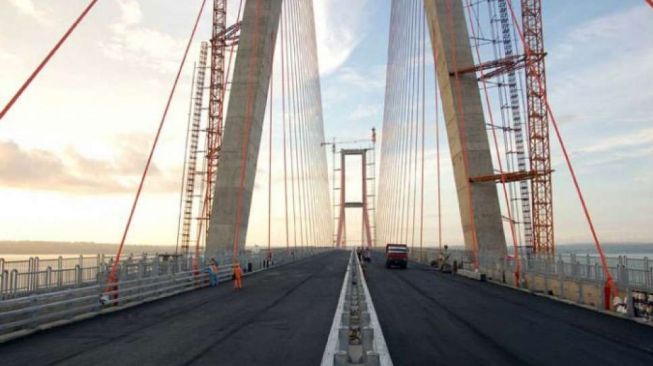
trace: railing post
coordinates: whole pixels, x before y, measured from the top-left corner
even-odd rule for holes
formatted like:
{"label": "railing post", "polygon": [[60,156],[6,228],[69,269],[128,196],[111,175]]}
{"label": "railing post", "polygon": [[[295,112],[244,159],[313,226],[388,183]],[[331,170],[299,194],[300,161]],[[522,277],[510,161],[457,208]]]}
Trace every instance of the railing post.
{"label": "railing post", "polygon": [[549,259],[545,259],[544,262],[544,269],[542,273],[543,273],[544,279],[544,291],[548,296],[549,290],[549,285],[548,280],[549,274],[551,270],[551,263]]}
{"label": "railing post", "polygon": [[626,292],[626,299],[625,303],[626,303],[627,316],[630,317],[634,317],[635,315],[634,304],[632,290],[629,286]]}
{"label": "railing post", "polygon": [[586,254],[586,261],[587,275],[588,279],[591,279],[590,270],[592,266],[589,254]]}
{"label": "railing post", "polygon": [[652,274],[651,268],[648,257],[644,257],[643,260],[644,269],[645,273],[645,287],[650,290],[653,289],[652,279],[651,272]]}
{"label": "railing post", "polygon": [[129,270],[130,261],[129,259],[126,261],[121,262],[123,263],[118,263],[119,273],[119,279],[122,280],[129,280],[128,276]]}
{"label": "railing post", "polygon": [[621,266],[620,271],[621,283],[624,288],[629,288],[629,284],[630,280],[629,277],[629,273],[627,265],[627,257],[625,257],[625,262],[626,264]]}
{"label": "railing post", "polygon": [[2,270],[2,275],[0,279],[0,299],[4,299],[6,294],[8,294],[8,288],[9,274],[7,270]]}
{"label": "railing post", "polygon": [[28,263],[28,272],[27,276],[26,289],[28,292],[32,290],[33,277],[34,271],[34,258],[30,256]]}
{"label": "railing post", "polygon": [[58,287],[64,286],[63,285],[63,260],[62,256],[60,256],[58,257],[57,266],[57,272],[58,270],[57,277],[57,283]]}
{"label": "railing post", "polygon": [[[594,281],[598,283],[596,284],[602,285],[603,279],[604,281],[602,272],[600,272],[599,265],[598,263],[594,263],[593,268],[594,266]],[[599,278],[599,273],[601,273],[601,275]]]}
{"label": "railing post", "polygon": [[575,255],[574,258],[574,259],[571,264],[572,272],[572,277],[577,280],[578,280],[581,274],[580,271],[580,263],[575,259]]}
{"label": "railing post", "polygon": [[51,288],[52,282],[52,267],[50,266],[48,266],[46,270],[46,281],[45,286],[47,289]]}
{"label": "railing post", "polygon": [[564,298],[564,284],[566,277],[564,262],[562,258],[562,255],[559,255],[558,266],[558,274],[559,288],[559,292],[558,297],[560,298]]}
{"label": "railing post", "polygon": [[38,256],[36,257],[35,258],[35,266],[36,270],[34,274],[34,282],[33,287],[34,291],[38,291],[40,284],[40,260]]}
{"label": "railing post", "polygon": [[17,291],[18,279],[18,273],[17,269],[13,269],[11,272],[9,284],[9,289],[8,293],[12,294],[10,295],[14,295]]}
{"label": "railing post", "polygon": [[[604,306],[605,301],[604,296],[605,296],[604,287],[604,283],[605,281],[603,272],[599,272],[599,264],[594,262],[594,278],[596,286],[596,289],[599,295],[597,300],[596,307],[597,311],[602,311]],[[601,273],[601,277],[599,277],[599,273]]]}
{"label": "railing post", "polygon": [[75,267],[75,283],[77,287],[81,286],[82,274],[81,267],[78,263]]}

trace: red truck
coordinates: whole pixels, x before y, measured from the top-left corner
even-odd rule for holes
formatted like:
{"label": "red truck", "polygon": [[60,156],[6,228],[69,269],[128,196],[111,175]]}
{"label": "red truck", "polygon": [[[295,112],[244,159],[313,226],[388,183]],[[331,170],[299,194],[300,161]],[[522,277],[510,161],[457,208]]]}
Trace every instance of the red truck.
{"label": "red truck", "polygon": [[386,268],[390,268],[392,265],[397,266],[403,269],[407,268],[408,258],[408,249],[407,245],[403,244],[387,244],[385,252]]}

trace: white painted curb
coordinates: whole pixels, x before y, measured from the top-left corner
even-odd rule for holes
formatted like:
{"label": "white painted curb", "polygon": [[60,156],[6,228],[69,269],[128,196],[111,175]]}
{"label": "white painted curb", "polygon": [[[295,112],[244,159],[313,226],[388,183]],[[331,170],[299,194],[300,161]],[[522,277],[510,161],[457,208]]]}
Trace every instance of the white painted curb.
{"label": "white painted curb", "polygon": [[354,253],[352,251],[349,259],[342,286],[336,310],[329,335],[322,358],[321,365],[324,366],[333,366],[334,362],[334,355],[338,345],[338,333],[344,308],[346,288],[351,274]]}
{"label": "white painted curb", "polygon": [[380,355],[380,366],[394,366],[390,356],[375,308],[366,281],[359,263],[356,258],[355,261],[359,267],[361,275],[361,280],[368,306],[368,310],[370,314],[370,325],[374,330],[374,350]]}

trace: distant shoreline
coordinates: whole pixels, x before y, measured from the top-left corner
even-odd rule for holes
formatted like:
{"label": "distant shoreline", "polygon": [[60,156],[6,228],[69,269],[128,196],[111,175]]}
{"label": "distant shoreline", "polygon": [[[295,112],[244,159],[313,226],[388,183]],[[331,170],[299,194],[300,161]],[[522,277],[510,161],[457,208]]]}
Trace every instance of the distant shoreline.
{"label": "distant shoreline", "polygon": [[[16,254],[14,255],[39,253],[40,254],[64,254],[75,255],[82,254],[86,255],[105,254],[115,254],[118,248],[117,244],[98,243],[90,242],[56,242],[34,241],[0,241],[0,255],[5,254]],[[604,243],[603,247],[606,254],[613,254],[644,253],[653,252],[653,243]],[[176,246],[172,245],[151,245],[135,244],[125,246],[126,252],[135,254],[146,253],[157,253],[174,252]],[[588,244],[558,244],[557,249],[557,253],[596,253],[594,244],[586,243]],[[451,245],[450,248],[455,249],[460,249],[463,247]],[[433,245],[425,245],[425,247],[433,247]]]}
{"label": "distant shoreline", "polygon": [[[118,248],[118,244],[113,244],[86,242],[55,242],[33,241],[0,241],[0,255],[5,254],[31,254],[35,253],[44,254],[76,254],[92,255],[99,254],[115,254]],[[125,245],[125,251],[129,253],[154,253],[175,252],[175,245]]]}

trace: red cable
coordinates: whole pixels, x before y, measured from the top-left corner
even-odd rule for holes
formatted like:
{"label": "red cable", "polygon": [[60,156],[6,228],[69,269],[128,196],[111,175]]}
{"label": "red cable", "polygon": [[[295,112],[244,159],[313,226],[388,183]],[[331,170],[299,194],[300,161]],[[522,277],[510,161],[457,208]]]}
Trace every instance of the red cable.
{"label": "red cable", "polygon": [[296,122],[295,137],[296,168],[297,178],[298,209],[300,217],[300,237],[302,249],[307,243],[308,231],[309,231],[307,217],[307,200],[306,193],[305,152],[303,140],[304,132],[303,113],[303,99],[304,89],[300,80],[301,75],[299,67],[300,53],[299,34],[300,36],[299,23],[301,17],[297,15],[298,2],[295,2],[291,14],[294,14],[295,21],[291,25],[293,45],[293,83],[295,86],[295,99],[294,108],[295,112],[293,116]]}
{"label": "red cable", "polygon": [[7,104],[0,113],[0,120],[1,120],[32,82],[58,50],[62,44],[66,41],[69,36],[95,5],[98,0],[92,0],[84,10],[64,34],[54,47],[42,61]]}
{"label": "red cable", "polygon": [[[403,149],[402,153],[404,157],[402,167],[404,167],[402,175],[405,179],[402,183],[402,188],[410,185],[410,176],[412,164],[411,154],[412,148],[412,128],[413,124],[411,120],[413,109],[413,95],[415,80],[413,66],[413,54],[415,50],[415,40],[414,36],[416,16],[412,12],[411,6],[411,14],[408,58],[409,56],[408,80],[406,84],[408,97],[406,101],[405,118],[406,130]],[[401,201],[401,211],[403,227],[403,242],[408,245],[410,221],[410,201],[411,189],[402,189]],[[414,249],[414,243],[411,243],[411,249]]]}
{"label": "red cable", "polygon": [[424,192],[425,158],[425,143],[426,97],[426,34],[426,22],[424,8],[421,6],[422,32],[422,107],[422,118],[421,129],[422,133],[421,146],[421,168],[420,201],[420,259],[422,255],[423,245],[423,236],[424,206]]}
{"label": "red cable", "polygon": [[[272,198],[271,194],[272,188],[272,143],[273,121],[273,106],[274,102],[273,97],[274,84],[273,83],[273,76],[270,79],[270,95],[269,118],[269,150],[268,173],[268,258],[271,258],[271,218]],[[271,41],[274,42],[274,35],[271,35]],[[272,68],[274,71],[274,63]]]}
{"label": "red cable", "polygon": [[[565,145],[558,127],[557,121],[554,115],[548,100],[548,96],[544,94],[544,100],[548,115],[551,119],[552,124],[565,159],[566,163],[571,175],[573,183],[585,215],[589,227],[597,250],[599,254],[603,270],[607,280],[606,283],[613,289],[614,282],[611,274],[609,270],[606,257],[597,235],[593,222],[588,209],[579,183]],[[530,59],[531,50],[526,44],[523,32],[517,21],[511,0],[506,0],[509,8],[514,25],[518,33],[526,54],[526,60]],[[543,82],[539,75],[537,81],[541,89]],[[532,68],[532,64],[528,63],[527,67]],[[647,0],[648,3],[653,0]]]}
{"label": "red cable", "polygon": [[283,8],[282,4],[282,15],[280,20],[281,24],[281,65],[282,97],[282,120],[283,132],[282,130],[283,138],[283,156],[284,178],[284,194],[285,216],[286,247],[287,253],[290,253],[289,238],[288,202],[287,173],[287,152],[286,129],[286,95],[285,68],[286,67],[285,60],[285,25]]}
{"label": "red cable", "polygon": [[[414,122],[410,124],[412,128],[413,125],[415,130],[414,139],[411,135],[411,150],[414,145],[414,153],[412,158],[413,164],[413,198],[412,207],[413,211],[411,229],[411,244],[414,248],[415,242],[415,230],[417,198],[417,170],[419,129],[419,99],[420,69],[419,64],[417,64],[414,71],[415,77],[414,81],[415,89],[414,96],[415,100],[414,105],[415,107],[412,114]],[[416,20],[415,23],[416,38],[415,53],[414,59],[418,58],[420,53],[419,46],[420,45],[422,32],[420,32],[421,18],[420,6],[417,6],[415,13]]]}
{"label": "red cable", "polygon": [[152,146],[140,181],[122,237],[120,244],[107,281],[107,285],[113,284],[117,281],[116,274],[117,269],[125,242],[142,190],[145,180],[151,164],[152,158],[159,140],[160,135],[168,113],[169,108],[184,66],[188,53],[196,32],[206,1],[207,0],[203,0],[200,8],[191,34],[187,44],[169,96]]}
{"label": "red cable", "polygon": [[[442,242],[441,196],[441,169],[440,165],[441,161],[440,152],[440,139],[439,116],[439,104],[440,100],[439,93],[439,87],[436,74],[435,80],[436,84],[435,91],[436,91],[435,100],[435,123],[436,145],[437,173],[437,199],[438,221],[438,245],[441,254],[443,249]],[[434,47],[434,64],[437,72],[437,67],[439,59],[439,54],[436,47]]]}
{"label": "red cable", "polygon": [[647,4],[653,8],[653,0],[645,0]]}
{"label": "red cable", "polygon": [[306,242],[305,237],[306,212],[305,207],[304,187],[305,179],[303,179],[304,174],[303,169],[303,150],[301,143],[302,127],[300,109],[300,86],[298,81],[299,77],[299,72],[297,67],[298,61],[298,44],[297,39],[298,35],[297,24],[299,17],[295,16],[296,1],[293,7],[289,8],[291,12],[291,17],[294,21],[291,23],[292,55],[292,71],[294,90],[293,119],[295,126],[295,158],[296,162],[298,206],[299,217],[300,247],[303,248]]}

